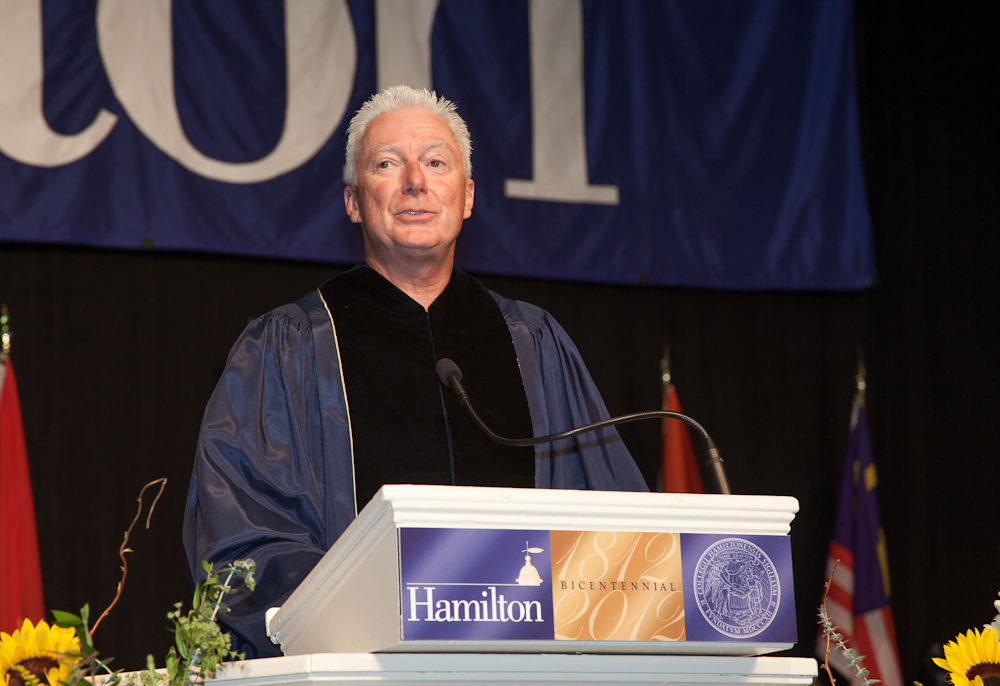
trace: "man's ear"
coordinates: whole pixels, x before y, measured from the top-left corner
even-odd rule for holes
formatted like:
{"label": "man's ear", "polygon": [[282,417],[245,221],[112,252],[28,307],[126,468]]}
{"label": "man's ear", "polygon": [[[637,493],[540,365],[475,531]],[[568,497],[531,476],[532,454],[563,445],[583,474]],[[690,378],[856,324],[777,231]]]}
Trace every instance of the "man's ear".
{"label": "man's ear", "polygon": [[344,190],[345,208],[347,214],[353,223],[361,224],[361,215],[355,187],[350,186],[346,186]]}
{"label": "man's ear", "polygon": [[465,192],[466,194],[464,212],[463,217],[467,219],[471,216],[474,202],[474,189],[475,185],[473,179],[467,179]]}

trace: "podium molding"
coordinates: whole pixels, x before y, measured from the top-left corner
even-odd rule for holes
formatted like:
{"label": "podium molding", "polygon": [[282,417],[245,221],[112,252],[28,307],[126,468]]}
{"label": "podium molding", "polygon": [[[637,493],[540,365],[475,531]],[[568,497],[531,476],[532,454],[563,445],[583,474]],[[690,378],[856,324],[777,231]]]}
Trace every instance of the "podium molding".
{"label": "podium molding", "polygon": [[379,653],[375,654],[318,654],[259,659],[227,664],[211,682],[215,686],[349,686],[439,684],[454,686],[491,686],[510,685],[568,686],[582,684],[607,684],[642,686],[657,684],[712,686],[809,686],[817,676],[817,662],[811,658],[635,655],[572,655]]}

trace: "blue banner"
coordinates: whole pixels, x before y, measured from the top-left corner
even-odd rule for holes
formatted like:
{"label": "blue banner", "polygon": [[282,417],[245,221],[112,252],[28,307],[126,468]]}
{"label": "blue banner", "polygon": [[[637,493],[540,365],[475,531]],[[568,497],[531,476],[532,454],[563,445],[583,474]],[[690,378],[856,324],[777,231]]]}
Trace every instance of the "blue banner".
{"label": "blue banner", "polygon": [[476,204],[458,245],[458,266],[475,272],[594,281],[743,289],[861,289],[873,283],[875,268],[860,153],[853,65],[852,7],[849,2],[746,1],[725,3],[577,0],[299,0],[295,2],[162,0],[0,0],[0,240],[215,252],[349,263],[362,261],[360,230],[344,214],[342,174],[346,124],[370,93],[393,83],[426,86],[457,102],[472,134]]}

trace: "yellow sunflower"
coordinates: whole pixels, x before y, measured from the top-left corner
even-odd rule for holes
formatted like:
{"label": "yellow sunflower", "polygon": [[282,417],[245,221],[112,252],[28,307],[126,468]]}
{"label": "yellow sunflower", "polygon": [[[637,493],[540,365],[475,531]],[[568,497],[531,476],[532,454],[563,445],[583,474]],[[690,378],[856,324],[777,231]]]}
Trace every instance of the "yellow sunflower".
{"label": "yellow sunflower", "polygon": [[0,686],[23,686],[25,682],[22,673],[17,666],[35,675],[41,684],[55,686],[68,679],[73,666],[79,661],[80,644],[74,629],[50,626],[45,621],[41,621],[34,627],[29,619],[25,619],[20,630],[15,630],[12,635],[0,631]]}
{"label": "yellow sunflower", "polygon": [[934,658],[934,662],[940,667],[949,671],[952,683],[956,686],[1000,686],[1000,643],[996,630],[988,626],[981,633],[973,628],[964,635],[959,634],[954,641],[948,642],[944,647],[945,659]]}

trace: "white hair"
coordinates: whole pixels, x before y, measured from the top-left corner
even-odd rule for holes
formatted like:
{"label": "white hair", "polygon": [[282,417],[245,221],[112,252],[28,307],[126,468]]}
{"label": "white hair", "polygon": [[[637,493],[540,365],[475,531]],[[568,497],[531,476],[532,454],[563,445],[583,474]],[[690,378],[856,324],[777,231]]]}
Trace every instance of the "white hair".
{"label": "white hair", "polygon": [[424,88],[418,90],[404,85],[390,86],[372,97],[362,105],[351,121],[347,129],[346,162],[344,170],[344,179],[349,186],[357,186],[357,162],[362,149],[368,126],[378,117],[384,114],[415,108],[423,109],[441,117],[453,132],[462,155],[466,178],[471,180],[472,172],[471,155],[472,149],[471,140],[466,122],[458,115],[456,104]]}

